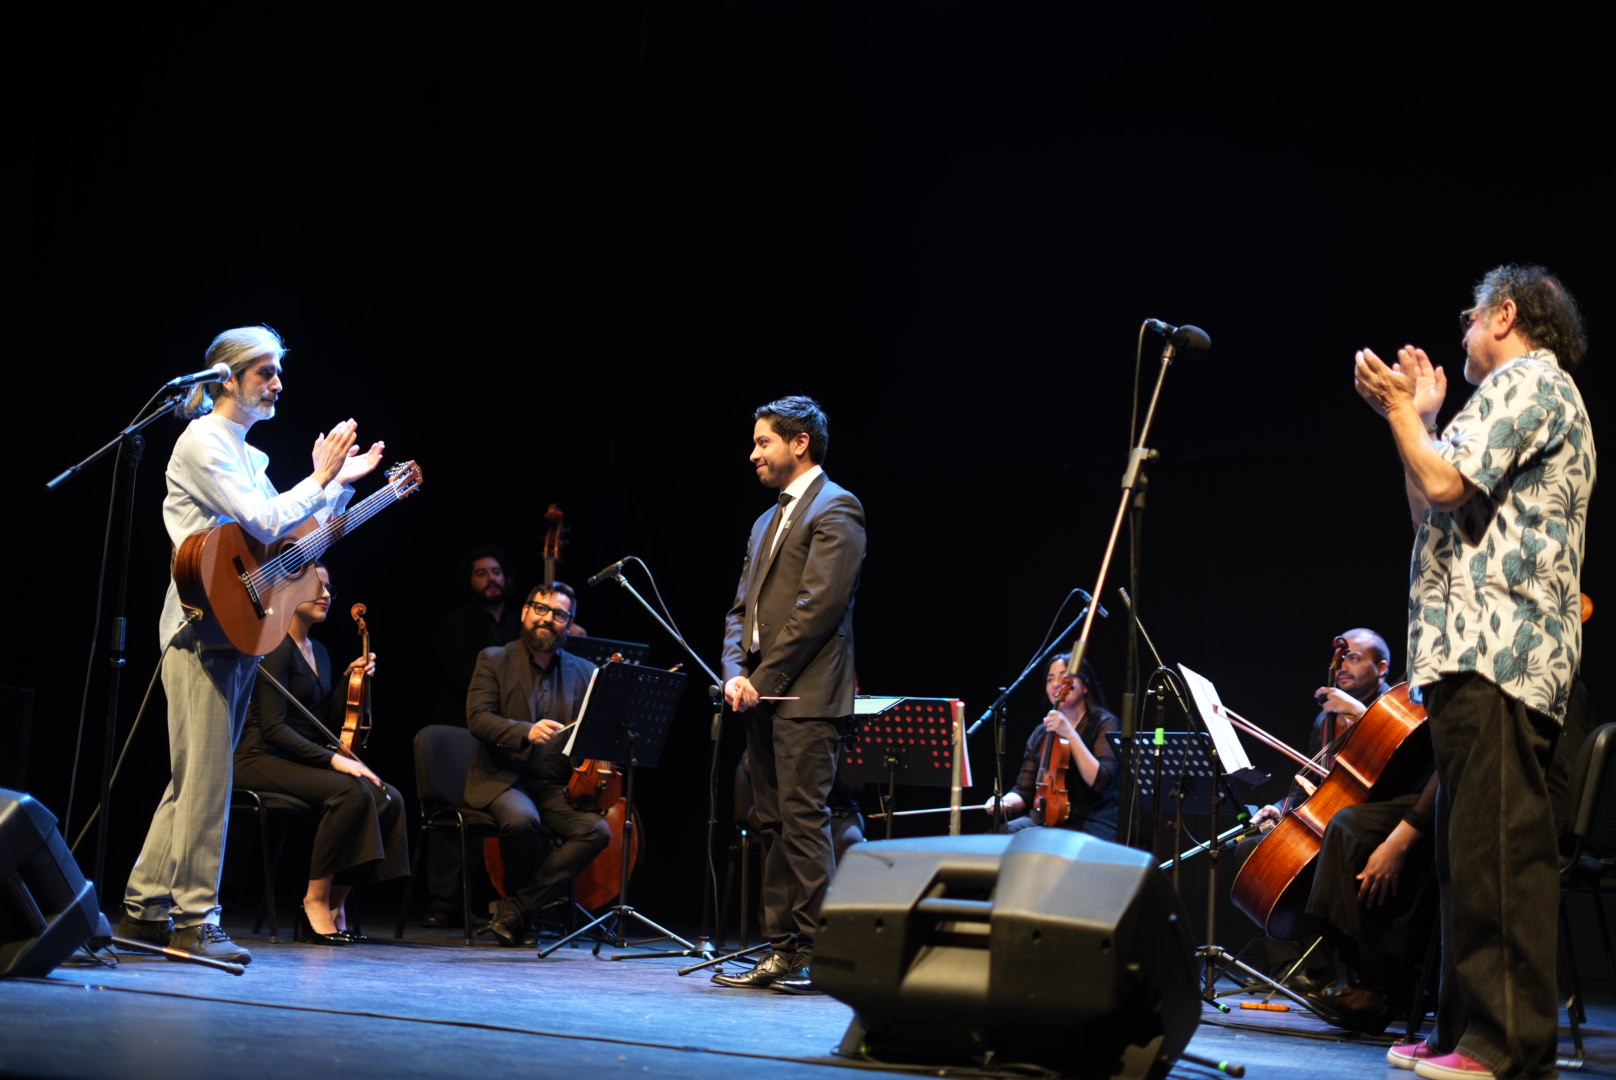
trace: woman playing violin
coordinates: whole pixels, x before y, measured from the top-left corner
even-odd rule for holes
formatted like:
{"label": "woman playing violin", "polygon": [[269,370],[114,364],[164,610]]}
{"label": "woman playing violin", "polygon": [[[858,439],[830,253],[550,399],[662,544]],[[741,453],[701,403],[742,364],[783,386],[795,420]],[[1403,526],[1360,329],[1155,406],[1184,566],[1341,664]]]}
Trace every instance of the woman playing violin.
{"label": "woman playing violin", "polygon": [[[1068,657],[1064,654],[1053,659],[1046,676],[1046,694],[1052,707],[1028,740],[1025,758],[1014,788],[1003,799],[1008,832],[1043,824],[1032,811],[1037,801],[1039,772],[1049,739],[1066,739],[1069,761],[1062,779],[1069,810],[1065,820],[1054,824],[1114,841],[1117,833],[1118,809],[1116,786],[1119,763],[1105,734],[1120,730],[1119,720],[1105,708],[1102,694],[1091,664],[1085,659],[1077,676],[1068,674]],[[984,809],[992,810],[991,799]]]}
{"label": "woman playing violin", "polygon": [[[409,873],[404,805],[401,794],[361,762],[345,755],[266,679],[256,680],[246,726],[235,755],[235,786],[290,795],[320,810],[306,892],[295,936],[299,942],[345,946],[364,939],[346,929],[344,903],[354,883],[389,880]],[[308,631],[326,620],[333,597],[328,570],[317,562],[315,569],[323,586],[320,597],[297,607],[287,637],[262,662],[261,669],[276,679],[334,732],[343,727],[345,696],[332,693],[333,671],[327,651]],[[374,654],[360,657],[348,665],[341,685],[356,671],[374,672]]]}

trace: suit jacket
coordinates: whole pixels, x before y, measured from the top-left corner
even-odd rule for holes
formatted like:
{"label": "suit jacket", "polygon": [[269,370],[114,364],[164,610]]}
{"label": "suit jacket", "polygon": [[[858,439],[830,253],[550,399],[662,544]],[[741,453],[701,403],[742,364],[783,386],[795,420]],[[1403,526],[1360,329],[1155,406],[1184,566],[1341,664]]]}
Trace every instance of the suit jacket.
{"label": "suit jacket", "polygon": [[[542,775],[535,755],[559,754],[559,749],[528,743],[528,734],[539,717],[533,717],[531,705],[535,672],[527,646],[520,639],[504,646],[485,649],[479,655],[467,695],[467,727],[479,742],[465,782],[464,801],[471,808],[484,809],[523,775]],[[585,694],[595,664],[562,650],[556,652],[554,662],[561,664],[558,675],[560,692],[550,719],[566,724],[572,720],[572,710]]]}
{"label": "suit jacket", "polygon": [[[822,474],[808,487],[772,555],[760,549],[777,508],[769,508],[752,526],[735,600],[727,615],[723,668],[724,681],[745,674],[761,696],[794,695],[801,700],[778,702],[773,714],[783,719],[851,716],[856,683],[853,638],[853,609],[866,542],[863,507],[855,496]],[[760,650],[753,654],[746,639],[749,612],[756,607]],[[751,568],[762,558],[755,578]]]}

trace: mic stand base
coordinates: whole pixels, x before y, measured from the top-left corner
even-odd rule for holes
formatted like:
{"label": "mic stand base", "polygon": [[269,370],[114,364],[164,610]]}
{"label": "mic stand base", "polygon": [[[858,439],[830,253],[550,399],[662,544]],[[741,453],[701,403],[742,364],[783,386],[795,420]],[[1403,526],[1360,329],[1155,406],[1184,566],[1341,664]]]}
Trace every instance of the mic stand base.
{"label": "mic stand base", "polygon": [[1222,1012],[1231,1013],[1231,1009],[1216,1000],[1217,996],[1213,989],[1218,977],[1213,968],[1226,975],[1236,970],[1249,977],[1253,983],[1270,988],[1270,998],[1275,994],[1282,995],[1322,1020],[1329,1021],[1310,1004],[1308,1000],[1280,982],[1250,966],[1217,945],[1207,945],[1197,949],[1196,956],[1206,962],[1208,972],[1202,999]]}

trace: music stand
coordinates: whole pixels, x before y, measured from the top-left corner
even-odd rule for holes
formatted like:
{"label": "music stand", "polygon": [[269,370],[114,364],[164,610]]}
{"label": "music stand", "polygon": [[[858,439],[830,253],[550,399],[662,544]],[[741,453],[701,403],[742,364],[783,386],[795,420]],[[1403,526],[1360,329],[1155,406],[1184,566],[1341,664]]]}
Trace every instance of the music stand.
{"label": "music stand", "polygon": [[[1118,758],[1129,767],[1147,808],[1153,808],[1159,785],[1166,786],[1170,777],[1172,789],[1166,797],[1175,800],[1183,810],[1193,813],[1210,812],[1214,768],[1205,734],[1199,731],[1164,732],[1159,767],[1148,770],[1139,767],[1146,757],[1155,758],[1153,743],[1155,736],[1153,732],[1140,733],[1132,738],[1132,753],[1127,752],[1130,739],[1119,732],[1108,732],[1106,736]],[[1233,778],[1225,775],[1225,796],[1237,802],[1236,793],[1227,782]]]}
{"label": "music stand", "polygon": [[[1184,813],[1214,814],[1213,795],[1221,780],[1223,798],[1237,806],[1245,805],[1231,782],[1237,777],[1222,772],[1214,761],[1209,738],[1204,731],[1161,732],[1160,754],[1156,753],[1155,733],[1143,732],[1133,737],[1130,754],[1127,737],[1118,732],[1106,733],[1114,752],[1130,771],[1136,796],[1146,810],[1154,810],[1160,805],[1170,805],[1174,809],[1172,851],[1182,850],[1184,833],[1183,818]],[[1177,885],[1178,858],[1171,860],[1175,889]],[[1172,801],[1166,804],[1159,803],[1159,796]]]}
{"label": "music stand", "polygon": [[[1220,697],[1211,681],[1180,663],[1180,668],[1193,706],[1185,709],[1190,719],[1200,721],[1201,731],[1186,733],[1185,746],[1190,754],[1199,753],[1199,760],[1188,759],[1186,778],[1192,770],[1208,795],[1220,789],[1243,813],[1244,803],[1235,794],[1229,782],[1234,779],[1253,785],[1267,781],[1268,775],[1253,766],[1225,713]],[[1206,801],[1212,839],[1206,847],[1209,854],[1207,874],[1206,943],[1196,953],[1204,962],[1203,1000],[1224,1012],[1231,1011],[1217,999],[1216,985],[1220,972],[1239,971],[1319,1015],[1304,997],[1248,965],[1216,943],[1219,856],[1225,837],[1218,831],[1218,806],[1222,799],[1208,797]],[[1175,853],[1173,863],[1175,888],[1179,859]],[[1174,852],[1180,850],[1180,842],[1175,841]]]}
{"label": "music stand", "polygon": [[658,934],[650,940],[668,939],[679,942],[686,951],[645,955],[691,955],[697,947],[638,912],[628,902],[631,856],[638,842],[634,819],[634,786],[638,765],[656,766],[684,686],[685,674],[618,661],[605,664],[592,674],[572,732],[562,750],[564,754],[611,761],[622,765],[625,774],[624,855],[621,861],[620,886],[617,902],[593,920],[537,954],[541,958],[609,920],[615,920],[608,938],[596,940],[595,955],[607,939],[620,948],[629,944],[623,933],[624,918],[632,918]]}
{"label": "music stand", "polygon": [[585,659],[601,667],[612,661],[614,654],[618,654],[621,660],[636,664],[646,664],[651,647],[646,643],[632,642],[596,636],[574,635],[566,638],[564,648],[570,653]]}
{"label": "music stand", "polygon": [[969,787],[968,758],[961,758],[963,781],[956,779],[955,750],[961,745],[954,698],[860,697],[855,699],[855,729],[853,737],[840,747],[837,770],[838,782],[885,784],[886,839],[891,839],[896,805],[897,782],[926,787]]}

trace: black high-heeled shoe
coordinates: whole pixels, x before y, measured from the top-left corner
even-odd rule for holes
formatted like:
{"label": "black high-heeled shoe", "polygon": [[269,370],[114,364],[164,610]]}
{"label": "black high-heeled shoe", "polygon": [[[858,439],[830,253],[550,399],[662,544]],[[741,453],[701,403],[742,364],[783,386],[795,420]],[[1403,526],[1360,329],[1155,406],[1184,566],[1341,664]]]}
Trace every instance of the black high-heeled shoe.
{"label": "black high-heeled shoe", "polygon": [[343,938],[350,944],[367,944],[370,940],[367,935],[354,930],[344,928],[337,931],[337,935]]}
{"label": "black high-heeled shoe", "polygon": [[346,946],[354,943],[341,933],[326,934],[314,930],[305,909],[300,906],[294,932],[294,941],[298,943],[316,944],[331,946]]}

